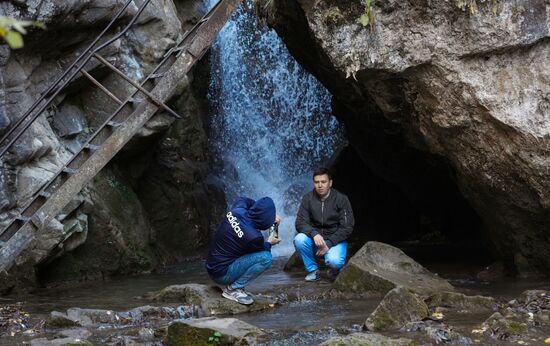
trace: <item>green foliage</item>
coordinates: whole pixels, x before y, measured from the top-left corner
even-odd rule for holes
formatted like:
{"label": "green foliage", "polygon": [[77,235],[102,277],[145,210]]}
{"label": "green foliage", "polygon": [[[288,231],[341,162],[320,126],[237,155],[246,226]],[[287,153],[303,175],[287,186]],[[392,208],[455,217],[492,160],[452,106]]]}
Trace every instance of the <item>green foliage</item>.
{"label": "green foliage", "polygon": [[373,8],[374,0],[364,0],[364,6],[365,4],[364,12],[359,19],[359,22],[365,27],[369,25],[372,30],[374,27],[374,15]]}
{"label": "green foliage", "polygon": [[208,345],[211,346],[217,345],[221,343],[220,342],[222,336],[221,332],[217,331],[215,331],[212,336],[211,335],[208,339]]}
{"label": "green foliage", "polygon": [[12,49],[17,49],[23,47],[23,39],[22,35],[26,34],[26,27],[38,27],[43,29],[45,28],[44,24],[39,22],[33,21],[19,20],[3,16],[0,16],[0,35]]}

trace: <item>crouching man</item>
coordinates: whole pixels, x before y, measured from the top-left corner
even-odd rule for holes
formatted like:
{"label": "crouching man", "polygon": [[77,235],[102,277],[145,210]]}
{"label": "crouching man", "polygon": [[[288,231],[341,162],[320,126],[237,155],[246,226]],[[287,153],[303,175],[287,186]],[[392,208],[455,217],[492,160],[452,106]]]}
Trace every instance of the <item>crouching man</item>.
{"label": "crouching man", "polygon": [[270,236],[265,243],[261,230],[267,229],[275,223],[280,224],[280,219],[276,214],[275,206],[273,200],[267,196],[256,201],[245,197],[239,197],[218,227],[211,246],[206,264],[206,268],[209,275],[217,284],[224,285],[222,297],[247,305],[254,303],[252,297],[243,289],[250,283],[272,265],[271,246],[281,242],[278,238]]}
{"label": "crouching man", "polygon": [[307,272],[306,281],[317,281],[320,277],[318,270],[317,258],[324,257],[325,263],[329,268],[328,277],[333,280],[344,266],[347,253],[347,238],[351,235],[354,225],[354,217],[350,203],[346,195],[332,188],[332,179],[327,168],[318,168],[313,175],[314,190],[303,196],[297,215],[295,226],[298,233],[294,239],[295,248],[301,255]]}

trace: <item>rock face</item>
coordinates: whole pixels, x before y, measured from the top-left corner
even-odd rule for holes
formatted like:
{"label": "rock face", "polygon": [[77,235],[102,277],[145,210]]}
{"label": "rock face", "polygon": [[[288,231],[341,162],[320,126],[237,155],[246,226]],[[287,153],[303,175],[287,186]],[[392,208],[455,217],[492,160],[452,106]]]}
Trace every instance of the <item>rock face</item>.
{"label": "rock face", "polygon": [[[207,244],[210,233],[225,208],[224,196],[220,189],[205,181],[209,163],[205,132],[203,128],[204,105],[195,98],[206,98],[196,93],[194,85],[204,84],[200,75],[197,83],[192,74],[179,85],[181,94],[169,105],[185,118],[180,121],[161,112],[152,118],[125,148],[77,198],[71,210],[57,218],[67,237],[38,269],[41,281],[95,278],[118,273],[131,273],[150,269],[156,265],[196,254],[199,248]],[[25,37],[24,49],[11,51],[4,44],[0,48],[0,136],[4,133],[63,72],[103,29],[126,1],[90,1],[36,1],[32,2],[8,1],[0,3],[0,15],[37,20],[47,25],[47,30],[31,30]],[[59,169],[117,106],[110,98],[79,74],[69,84],[0,162],[0,226],[4,227],[44,181]],[[203,8],[195,1],[170,1],[152,0],[131,30],[102,51],[102,55],[134,80],[141,81],[160,61],[165,53],[202,14]],[[131,91],[129,85],[112,72],[92,61],[86,70],[121,99]],[[138,5],[131,3],[118,25],[125,25],[136,12]],[[35,268],[26,268],[31,283]],[[15,285],[0,286],[0,291],[7,291]],[[116,28],[106,36],[116,34]]]}
{"label": "rock face", "polygon": [[[394,184],[412,199],[422,193],[423,187],[444,179],[455,185],[480,217],[493,255],[524,276],[550,268],[550,242],[543,231],[550,225],[550,139],[550,48],[547,1],[496,2],[494,10],[489,2],[471,1],[472,10],[459,7],[455,1],[374,2],[369,25],[363,26],[359,20],[366,10],[362,2],[279,0],[258,2],[258,8],[284,39],[293,55],[325,84],[333,94],[337,116],[345,123],[350,144],[373,172]],[[425,180],[426,172],[438,172],[434,179]]]}
{"label": "rock face", "polygon": [[406,255],[400,250],[387,244],[376,242],[368,242],[350,259],[336,279],[334,285],[336,289],[342,292],[351,292],[361,294],[377,293],[384,294],[397,286],[402,286],[424,295],[440,291],[453,291],[454,289],[448,282],[436,276]]}

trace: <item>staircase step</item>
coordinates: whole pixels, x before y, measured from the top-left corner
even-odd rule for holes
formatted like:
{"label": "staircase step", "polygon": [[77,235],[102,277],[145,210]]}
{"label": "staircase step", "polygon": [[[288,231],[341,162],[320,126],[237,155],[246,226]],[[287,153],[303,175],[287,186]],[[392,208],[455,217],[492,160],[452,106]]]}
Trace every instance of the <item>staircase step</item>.
{"label": "staircase step", "polygon": [[24,222],[28,222],[31,218],[32,217],[21,215],[20,215],[16,217],[16,220]]}
{"label": "staircase step", "polygon": [[150,79],[154,79],[163,77],[166,74],[164,73],[153,73],[155,74],[151,74],[149,77]]}
{"label": "staircase step", "polygon": [[39,195],[45,198],[47,198],[51,197],[52,194],[51,193],[46,191],[42,191]]}
{"label": "staircase step", "polygon": [[122,123],[120,122],[110,121],[106,124],[111,127],[116,128],[122,125]]}
{"label": "staircase step", "polygon": [[85,145],[85,148],[90,150],[95,151],[99,149],[100,149],[101,146],[89,143]]}
{"label": "staircase step", "polygon": [[78,170],[69,167],[65,167],[64,169],[63,167],[63,172],[67,173],[68,174],[72,175],[78,172],[76,171]]}

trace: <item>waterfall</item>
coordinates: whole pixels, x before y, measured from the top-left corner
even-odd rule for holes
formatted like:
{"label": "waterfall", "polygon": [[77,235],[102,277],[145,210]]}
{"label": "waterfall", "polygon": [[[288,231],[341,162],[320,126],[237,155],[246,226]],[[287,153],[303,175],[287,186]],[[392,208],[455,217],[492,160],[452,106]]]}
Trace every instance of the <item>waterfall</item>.
{"label": "waterfall", "polygon": [[218,163],[215,173],[223,185],[229,204],[240,195],[256,199],[265,196],[273,197],[278,213],[282,218],[280,232],[281,244],[272,248],[273,256],[290,255],[293,251],[294,221],[302,195],[312,189],[312,171],[319,165],[325,163],[344,142],[343,128],[332,114],[330,93],[295,61],[282,41],[274,31],[262,25],[255,16],[240,8],[222,30],[212,47],[211,74],[208,96],[212,104],[210,146]]}

